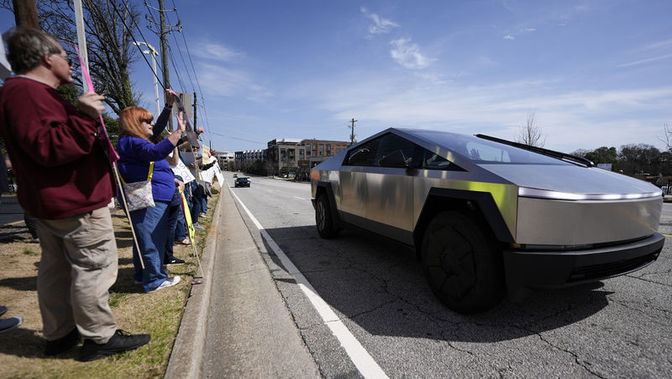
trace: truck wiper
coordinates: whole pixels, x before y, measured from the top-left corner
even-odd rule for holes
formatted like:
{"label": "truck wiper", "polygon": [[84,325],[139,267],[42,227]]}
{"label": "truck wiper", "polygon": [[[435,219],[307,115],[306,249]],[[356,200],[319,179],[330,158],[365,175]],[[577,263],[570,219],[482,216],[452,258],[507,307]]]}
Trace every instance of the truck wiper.
{"label": "truck wiper", "polygon": [[537,153],[579,165],[587,167],[595,167],[595,164],[589,159],[569,154],[524,144],[506,140],[482,134],[477,134],[474,136],[484,139],[512,146]]}

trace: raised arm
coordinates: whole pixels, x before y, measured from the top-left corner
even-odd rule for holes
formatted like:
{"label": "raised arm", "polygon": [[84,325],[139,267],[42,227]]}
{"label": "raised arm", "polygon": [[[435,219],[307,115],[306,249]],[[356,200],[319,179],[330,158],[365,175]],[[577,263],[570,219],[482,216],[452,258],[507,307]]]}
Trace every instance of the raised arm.
{"label": "raised arm", "polygon": [[170,89],[166,89],[166,103],[161,113],[157,118],[153,129],[153,133],[152,140],[156,140],[167,126],[175,99],[178,95],[176,92]]}

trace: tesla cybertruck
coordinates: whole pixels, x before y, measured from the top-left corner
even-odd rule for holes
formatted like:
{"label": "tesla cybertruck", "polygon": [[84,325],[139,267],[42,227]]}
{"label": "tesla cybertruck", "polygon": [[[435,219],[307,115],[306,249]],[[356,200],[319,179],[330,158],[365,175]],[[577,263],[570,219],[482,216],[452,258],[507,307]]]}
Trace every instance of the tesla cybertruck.
{"label": "tesla cybertruck", "polygon": [[512,294],[532,288],[554,288],[601,280],[638,270],[656,260],[664,244],[664,237],[657,231],[662,209],[661,189],[647,182],[595,167],[589,160],[562,153],[481,135],[472,136],[438,131],[390,128],[368,138],[314,167],[311,173],[311,188],[318,232],[324,238],[334,238],[342,227],[350,225],[394,239],[416,248],[431,289],[442,302],[455,311],[469,313],[485,310],[497,304],[507,290]]}

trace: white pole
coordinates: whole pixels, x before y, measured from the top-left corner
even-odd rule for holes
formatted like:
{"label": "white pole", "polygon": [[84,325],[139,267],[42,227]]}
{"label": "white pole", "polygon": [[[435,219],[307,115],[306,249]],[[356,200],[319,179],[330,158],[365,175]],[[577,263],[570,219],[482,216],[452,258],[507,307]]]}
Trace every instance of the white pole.
{"label": "white pole", "polygon": [[155,53],[159,54],[152,48],[151,57],[152,58],[153,72],[154,73],[153,78],[155,92],[156,110],[156,116],[154,117],[158,117],[160,113],[161,108],[160,107],[160,102],[158,86],[157,74],[156,63],[156,58]]}
{"label": "white pole", "polygon": [[[83,17],[82,4],[81,0],[74,0],[75,12],[77,35],[78,43],[80,55],[88,72],[88,63],[88,59],[85,30],[84,28]],[[83,89],[84,93],[88,92],[87,86],[84,84]],[[84,76],[84,71],[82,71],[82,75]]]}
{"label": "white pole", "polygon": [[0,43],[0,79],[3,81],[10,76],[12,71],[11,66],[7,60],[3,43]]}
{"label": "white pole", "polygon": [[156,56],[158,56],[158,52],[153,46],[146,42],[134,42],[134,44],[138,46],[145,45],[150,50],[142,50],[142,54],[148,54],[151,56],[152,60],[153,79],[155,92],[156,112],[155,118],[159,116],[161,110],[160,103],[157,75],[156,60]]}

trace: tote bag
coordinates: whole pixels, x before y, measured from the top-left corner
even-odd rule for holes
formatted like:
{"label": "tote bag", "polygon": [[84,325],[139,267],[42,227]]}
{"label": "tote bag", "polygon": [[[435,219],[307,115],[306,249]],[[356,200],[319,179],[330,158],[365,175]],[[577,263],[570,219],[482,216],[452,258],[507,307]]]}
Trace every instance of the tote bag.
{"label": "tote bag", "polygon": [[155,206],[152,191],[151,179],[153,172],[154,162],[150,162],[148,176],[146,181],[142,181],[126,183],[120,175],[126,197],[128,211],[133,211]]}

